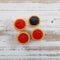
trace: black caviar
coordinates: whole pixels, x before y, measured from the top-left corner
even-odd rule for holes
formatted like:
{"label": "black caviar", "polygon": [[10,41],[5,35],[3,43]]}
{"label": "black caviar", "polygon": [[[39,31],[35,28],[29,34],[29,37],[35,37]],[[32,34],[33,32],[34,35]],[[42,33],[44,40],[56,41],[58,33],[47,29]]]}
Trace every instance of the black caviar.
{"label": "black caviar", "polygon": [[30,16],[29,22],[31,25],[35,25],[39,24],[39,18],[36,16],[32,16],[31,18]]}

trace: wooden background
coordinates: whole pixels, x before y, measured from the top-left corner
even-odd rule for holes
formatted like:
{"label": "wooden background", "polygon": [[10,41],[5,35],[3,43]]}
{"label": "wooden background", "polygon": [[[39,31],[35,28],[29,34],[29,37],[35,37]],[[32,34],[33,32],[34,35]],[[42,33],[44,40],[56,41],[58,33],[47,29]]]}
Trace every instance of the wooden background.
{"label": "wooden background", "polygon": [[[47,60],[47,59],[51,60],[55,59],[54,60],[60,59],[60,2],[59,4],[60,0],[44,0],[46,1],[42,0],[35,1],[33,0],[31,1],[27,0],[25,1],[21,0],[23,1],[19,0],[0,0],[1,4],[0,2],[0,59],[3,60],[7,59],[8,60],[13,60],[11,59],[16,60],[20,59],[23,60],[29,60],[27,59],[32,60],[41,60],[39,59],[43,60]],[[17,34],[21,31],[16,31],[14,28],[13,24],[15,19],[18,18],[23,18],[27,21],[29,17],[30,16],[34,14],[37,15],[40,17],[41,21],[41,23],[38,27],[39,28],[43,30],[45,34],[44,38],[40,41],[38,42],[35,41],[31,39],[31,42],[30,43],[26,45],[22,45],[18,43],[16,38]],[[33,28],[32,28],[28,25],[28,21],[27,24],[27,26],[25,32],[27,29],[30,34],[32,30],[36,28],[37,28],[37,27]],[[32,2],[30,3],[20,3],[21,2]],[[35,2],[39,2],[40,3],[35,3]],[[17,1],[18,3],[16,3]]]}
{"label": "wooden background", "polygon": [[60,3],[60,0],[0,0],[1,3],[20,3],[24,2],[24,3],[28,2],[31,3],[29,2],[34,3]]}

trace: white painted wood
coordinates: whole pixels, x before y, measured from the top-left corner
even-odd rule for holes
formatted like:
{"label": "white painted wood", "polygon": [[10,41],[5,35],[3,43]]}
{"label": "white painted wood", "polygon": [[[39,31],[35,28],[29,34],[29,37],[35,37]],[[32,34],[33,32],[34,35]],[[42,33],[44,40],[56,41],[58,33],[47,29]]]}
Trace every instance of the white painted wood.
{"label": "white painted wood", "polygon": [[[27,59],[30,58],[36,58],[36,59],[40,58],[40,59],[42,58],[44,60],[44,58],[60,58],[60,3],[51,4],[47,4],[31,3],[20,3],[22,4],[14,3],[0,3],[0,58],[11,58],[9,59],[13,58],[11,59],[15,58],[13,59],[17,58],[15,59],[22,58],[20,59],[24,58],[22,59],[27,58]],[[16,37],[19,32],[20,31],[15,30],[14,26],[13,25],[15,19],[18,18],[24,18],[27,22],[29,18],[31,15],[35,15],[34,14],[39,16],[40,17],[40,21],[41,21],[38,27],[32,28],[28,25],[28,21],[27,24],[26,30],[27,30],[31,33],[32,30],[36,28],[39,28],[43,30],[45,34],[44,38],[40,41],[38,42],[35,41],[31,39],[31,42],[30,43],[26,45],[22,45],[18,43]],[[52,22],[53,20],[53,24]]]}
{"label": "white painted wood", "polygon": [[33,3],[60,3],[60,0],[0,0],[0,3],[30,3],[28,2]]}

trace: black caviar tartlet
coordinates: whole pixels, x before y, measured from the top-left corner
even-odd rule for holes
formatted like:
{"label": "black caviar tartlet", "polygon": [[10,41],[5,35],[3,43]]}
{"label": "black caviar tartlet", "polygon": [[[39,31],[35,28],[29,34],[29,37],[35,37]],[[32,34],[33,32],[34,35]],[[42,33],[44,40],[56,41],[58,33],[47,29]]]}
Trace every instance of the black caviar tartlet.
{"label": "black caviar tartlet", "polygon": [[29,19],[29,24],[33,26],[35,26],[39,24],[40,20],[41,19],[37,16],[31,16]]}

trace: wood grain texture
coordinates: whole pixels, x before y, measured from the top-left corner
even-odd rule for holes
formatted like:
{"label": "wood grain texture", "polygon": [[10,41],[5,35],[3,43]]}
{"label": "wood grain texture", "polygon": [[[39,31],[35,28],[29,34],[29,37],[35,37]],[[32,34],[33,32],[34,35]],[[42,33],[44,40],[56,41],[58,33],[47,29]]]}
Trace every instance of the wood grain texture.
{"label": "wood grain texture", "polygon": [[0,3],[24,3],[22,2],[26,3],[30,2],[31,3],[59,3],[60,1],[60,0],[0,0]]}
{"label": "wood grain texture", "polygon": [[[24,60],[24,57],[26,60],[29,59],[27,58],[32,59],[30,58],[38,60],[40,59],[44,59],[42,60],[46,59],[51,58],[49,59],[54,58],[59,58],[60,60],[60,3],[48,4],[32,3],[19,3],[21,4],[15,3],[0,3],[0,60],[1,58],[4,59],[2,58],[15,59],[19,59],[17,58],[21,59],[23,58],[23,60]],[[28,22],[27,22],[27,26],[25,31],[28,31],[30,34],[32,30],[36,28],[38,28],[42,29],[45,35],[43,39],[42,40],[37,42],[31,39],[30,43],[26,45],[22,45],[18,43],[16,37],[17,35],[20,31],[15,30],[14,26],[13,25],[14,22],[16,18],[23,18],[27,21],[28,21],[29,17],[32,15],[34,14],[40,17],[40,23],[38,27],[32,28],[29,26]]]}

